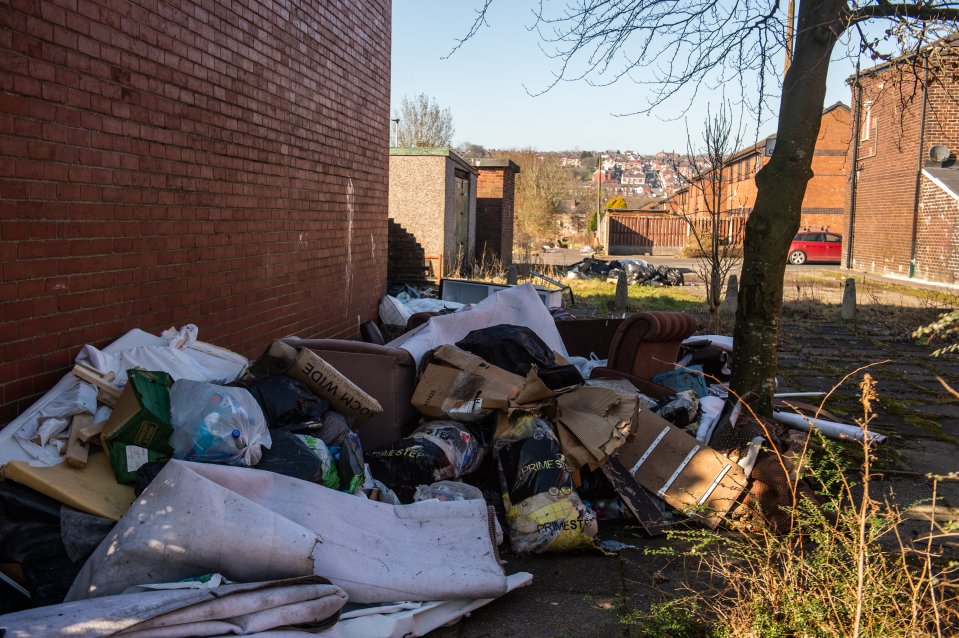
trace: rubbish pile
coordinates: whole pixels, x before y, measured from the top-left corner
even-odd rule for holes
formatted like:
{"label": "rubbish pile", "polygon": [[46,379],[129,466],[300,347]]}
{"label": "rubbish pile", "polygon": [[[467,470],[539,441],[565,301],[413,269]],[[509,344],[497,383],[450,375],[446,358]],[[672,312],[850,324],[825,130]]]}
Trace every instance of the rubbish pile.
{"label": "rubbish pile", "polygon": [[[0,628],[10,635],[146,636],[255,635],[281,628],[327,636],[421,636],[532,580],[528,573],[505,575],[497,546],[516,553],[599,551],[595,540],[603,520],[633,518],[654,535],[682,519],[716,527],[747,491],[763,446],[736,404],[705,384],[701,368],[720,375],[730,367],[722,339],[695,338],[679,351],[685,365],[647,380],[609,372],[606,361],[570,355],[549,311],[529,285],[508,289],[460,312],[438,315],[386,345],[288,338],[271,343],[255,362],[198,340],[194,325],[155,336],[135,329],[102,350],[85,346],[74,370],[0,433],[0,585],[5,593]],[[636,383],[655,390],[653,397],[638,390]]]}
{"label": "rubbish pile", "polygon": [[568,279],[603,279],[614,282],[618,280],[621,273],[626,272],[627,284],[635,284],[659,287],[664,286],[684,286],[684,276],[680,270],[663,265],[657,266],[641,259],[627,259],[606,261],[590,257],[578,263],[571,266],[566,275]]}

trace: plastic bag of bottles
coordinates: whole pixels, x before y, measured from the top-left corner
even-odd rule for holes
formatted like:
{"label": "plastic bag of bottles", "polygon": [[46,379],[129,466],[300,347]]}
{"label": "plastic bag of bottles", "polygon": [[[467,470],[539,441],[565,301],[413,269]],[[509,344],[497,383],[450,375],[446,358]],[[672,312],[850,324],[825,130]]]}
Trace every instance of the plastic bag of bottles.
{"label": "plastic bag of bottles", "polygon": [[243,388],[222,386],[184,379],[174,383],[170,391],[171,421],[174,431],[169,440],[175,458],[193,461],[251,466],[256,465],[260,461],[262,454],[261,447],[271,447],[271,439],[266,419],[261,408],[250,392]]}

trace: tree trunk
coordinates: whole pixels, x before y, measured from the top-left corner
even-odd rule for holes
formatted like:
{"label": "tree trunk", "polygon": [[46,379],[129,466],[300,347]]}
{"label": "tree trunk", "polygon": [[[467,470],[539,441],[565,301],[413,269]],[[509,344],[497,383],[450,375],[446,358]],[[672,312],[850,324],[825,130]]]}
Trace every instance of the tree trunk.
{"label": "tree trunk", "polygon": [[834,46],[845,27],[844,17],[848,10],[845,0],[802,0],[799,7],[798,26],[793,60],[784,80],[775,150],[769,163],[756,174],[757,197],[754,209],[748,219],[744,241],[744,256],[734,335],[734,360],[732,389],[741,396],[749,392],[757,394],[752,406],[760,413],[770,414],[777,364],[777,347],[783,292],[783,282],[788,248],[800,225],[802,203],[808,182],[812,175],[811,165],[821,122],[829,60]]}

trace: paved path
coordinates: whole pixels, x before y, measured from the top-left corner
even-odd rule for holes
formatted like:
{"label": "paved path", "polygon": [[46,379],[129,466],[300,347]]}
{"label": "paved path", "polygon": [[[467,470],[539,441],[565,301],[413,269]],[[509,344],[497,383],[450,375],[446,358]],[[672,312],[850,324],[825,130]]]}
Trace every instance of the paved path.
{"label": "paved path", "polygon": [[[861,365],[889,359],[889,363],[872,368],[880,396],[875,427],[891,437],[879,457],[879,466],[897,470],[875,485],[873,495],[893,489],[899,502],[908,504],[930,496],[930,483],[923,478],[900,473],[959,471],[959,402],[950,398],[935,379],[936,373],[959,386],[959,357],[944,361],[929,358],[930,348],[904,342],[885,328],[866,329],[835,322],[815,323],[785,320],[780,360],[782,389],[828,391],[838,380]],[[630,636],[631,626],[619,623],[622,614],[629,610],[647,610],[650,603],[677,595],[684,580],[695,579],[695,571],[681,559],[648,554],[643,550],[664,548],[668,541],[646,539],[632,527],[601,525],[600,535],[639,545],[641,549],[625,550],[617,557],[585,556],[546,556],[523,558],[507,556],[506,572],[527,571],[534,573],[533,586],[498,599],[458,624],[430,635],[442,638],[597,636]],[[857,377],[836,391],[826,408],[852,419],[859,413]],[[939,484],[944,506],[959,507],[959,483]]]}

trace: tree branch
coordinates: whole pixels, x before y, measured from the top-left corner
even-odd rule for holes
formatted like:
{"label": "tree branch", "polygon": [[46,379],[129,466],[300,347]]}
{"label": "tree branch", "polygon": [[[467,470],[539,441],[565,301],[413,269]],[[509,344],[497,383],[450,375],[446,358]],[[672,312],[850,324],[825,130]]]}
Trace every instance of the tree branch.
{"label": "tree branch", "polygon": [[912,3],[894,3],[887,0],[880,0],[875,4],[865,6],[851,11],[849,16],[850,24],[855,24],[866,20],[878,18],[891,19],[912,19],[922,21],[959,21],[959,5],[954,3],[936,4]]}
{"label": "tree branch", "polygon": [[450,51],[447,55],[440,58],[444,60],[449,58],[477,33],[480,27],[484,25],[489,26],[485,18],[488,10],[493,0],[484,0],[484,5],[479,9],[475,10],[476,17],[468,33],[462,38],[457,38],[455,46]]}

